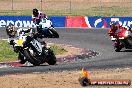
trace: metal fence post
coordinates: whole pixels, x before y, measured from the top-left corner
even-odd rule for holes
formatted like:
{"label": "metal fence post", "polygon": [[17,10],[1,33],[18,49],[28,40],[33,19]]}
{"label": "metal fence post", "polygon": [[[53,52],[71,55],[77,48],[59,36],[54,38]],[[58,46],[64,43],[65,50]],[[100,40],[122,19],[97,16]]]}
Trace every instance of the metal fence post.
{"label": "metal fence post", "polygon": [[100,12],[102,9],[102,4],[101,0],[100,1]]}
{"label": "metal fence post", "polygon": [[42,2],[44,1],[41,0],[41,12],[42,10]]}
{"label": "metal fence post", "polygon": [[72,9],[71,4],[71,0],[70,1],[70,15],[72,11],[71,12]]}
{"label": "metal fence post", "polygon": [[13,0],[12,1],[12,11],[13,9]]}

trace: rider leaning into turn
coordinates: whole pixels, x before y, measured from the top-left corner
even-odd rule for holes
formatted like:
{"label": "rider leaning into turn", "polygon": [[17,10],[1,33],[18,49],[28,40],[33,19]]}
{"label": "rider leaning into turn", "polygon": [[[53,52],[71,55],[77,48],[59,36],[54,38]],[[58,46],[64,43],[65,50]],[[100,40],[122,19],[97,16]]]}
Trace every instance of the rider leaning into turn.
{"label": "rider leaning into turn", "polygon": [[121,28],[122,30],[122,26],[118,23],[114,22],[116,21],[111,21],[113,22],[110,22],[110,31],[109,29],[108,33],[111,38],[116,38],[117,40],[113,43],[115,43],[115,46],[119,46],[120,44],[120,42],[118,40],[116,35],[120,30]]}
{"label": "rider leaning into turn", "polygon": [[[37,28],[38,36],[40,35],[44,35],[42,33],[41,26],[40,28],[39,24],[42,18],[47,18],[46,14],[42,13],[42,12],[35,8],[32,10],[32,20],[36,27]],[[37,40],[41,43],[44,43],[45,45],[45,43],[42,38],[40,38]]]}
{"label": "rider leaning into turn", "polygon": [[114,36],[115,37],[116,36],[116,32],[123,27],[121,25],[116,23],[117,22],[112,21],[111,23],[110,21],[110,29],[108,33],[109,33],[109,36]]}
{"label": "rider leaning into turn", "polygon": [[46,15],[37,9],[35,9],[37,8],[33,9],[32,16],[32,20],[35,25],[38,25],[40,22],[42,18],[46,18]]}
{"label": "rider leaning into turn", "polygon": [[[19,52],[14,48],[15,42],[14,44],[14,40],[18,37],[23,33],[33,33],[34,30],[31,28],[25,29],[27,28],[23,29],[25,28],[17,28],[19,29],[15,28],[15,26],[14,25],[10,23],[6,28],[6,32],[8,36],[8,41],[10,45],[12,45],[15,52]],[[18,57],[19,63],[24,64],[26,61],[22,58],[20,57],[22,57],[19,53]],[[21,59],[20,60],[20,58],[21,58]]]}
{"label": "rider leaning into turn", "polygon": [[[32,28],[17,28],[19,29],[15,28],[15,26],[14,25],[10,23],[6,28],[7,35],[9,36],[9,43],[13,44],[11,42],[13,41],[15,37],[19,36],[22,32],[29,32],[33,30]],[[35,25],[38,25],[41,19],[46,17],[46,15],[36,9],[33,9],[32,19]],[[37,30],[38,31],[35,30],[33,31],[40,32]]]}
{"label": "rider leaning into turn", "polygon": [[110,23],[110,31],[109,29],[108,33],[111,38],[116,38],[116,41],[114,41],[115,45],[115,46],[119,46],[120,44],[120,40],[119,42],[117,34],[121,32],[123,29],[128,30],[132,31],[131,30],[131,28],[129,27],[124,27],[118,23],[114,21],[113,21],[111,22]]}
{"label": "rider leaning into turn", "polygon": [[46,18],[48,17],[43,13],[37,9],[35,7],[32,11],[32,20],[35,25],[37,29],[37,32],[41,34],[42,33],[41,26],[40,28],[39,24],[41,20],[41,19]]}
{"label": "rider leaning into turn", "polygon": [[[6,32],[8,36],[8,41],[10,44],[11,45],[14,47],[14,40],[18,37],[23,33],[35,33],[34,36],[34,38],[38,38],[37,39],[41,44],[45,44],[45,42],[41,36],[40,38],[41,34],[41,32],[39,29],[38,31],[39,27],[38,25],[41,19],[46,17],[46,15],[36,9],[33,9],[32,20],[36,26],[37,26],[37,31],[32,28],[17,28],[19,29],[15,28],[15,26],[14,25],[10,23],[6,28]],[[23,60],[21,60],[20,63],[25,63],[25,61]],[[30,39],[26,39],[30,41],[32,38],[28,37]],[[18,58],[19,60],[19,55]],[[28,44],[28,41],[27,42]],[[15,49],[14,50],[15,52]]]}
{"label": "rider leaning into turn", "polygon": [[110,23],[110,30],[108,32],[110,37],[111,36],[112,36],[116,38],[116,34],[117,34],[123,30],[121,29],[130,30],[131,32],[131,28],[129,26],[125,27],[127,26],[124,27],[118,23],[114,21],[113,21],[111,22]]}

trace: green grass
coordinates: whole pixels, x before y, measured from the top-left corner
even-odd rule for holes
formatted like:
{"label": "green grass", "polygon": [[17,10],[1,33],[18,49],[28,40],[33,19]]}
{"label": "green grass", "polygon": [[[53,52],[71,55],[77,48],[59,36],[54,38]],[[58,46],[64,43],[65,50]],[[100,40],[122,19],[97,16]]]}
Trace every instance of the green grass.
{"label": "green grass", "polygon": [[55,55],[63,54],[68,51],[63,48],[56,45],[51,45],[51,49],[54,51]]}
{"label": "green grass", "polygon": [[[14,52],[12,47],[8,44],[8,42],[4,40],[0,40],[0,62],[14,61],[17,61],[18,53],[16,53]],[[67,52],[65,49],[56,45],[52,45],[51,48],[51,49],[54,51],[55,55],[61,54],[65,54],[63,53]]]}
{"label": "green grass", "polygon": [[[127,7],[123,7],[125,8],[116,6],[114,7],[92,7],[88,9],[72,9],[71,11],[67,9],[68,10],[60,10],[62,11],[58,10],[59,11],[53,10],[47,10],[43,11],[47,14],[45,15],[52,16],[131,16],[132,14],[132,9]],[[3,10],[5,11],[0,11],[0,15],[3,16],[3,15],[6,16],[31,16],[32,12],[33,11],[27,10]]]}
{"label": "green grass", "polygon": [[1,40],[0,41],[0,62],[11,61],[17,60],[17,55],[18,57],[17,53],[14,52],[12,48],[8,43],[7,41]]}

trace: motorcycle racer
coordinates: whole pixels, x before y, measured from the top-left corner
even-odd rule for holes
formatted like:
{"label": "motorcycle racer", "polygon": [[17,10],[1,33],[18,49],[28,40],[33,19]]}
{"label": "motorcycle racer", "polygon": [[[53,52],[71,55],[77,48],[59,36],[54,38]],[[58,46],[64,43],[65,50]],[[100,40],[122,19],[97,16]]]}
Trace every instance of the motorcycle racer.
{"label": "motorcycle racer", "polygon": [[50,65],[54,65],[56,62],[56,58],[53,52],[50,48],[43,44],[44,45],[41,45],[41,41],[40,43],[38,39],[39,39],[38,35],[34,30],[33,28],[20,28],[16,29],[13,24],[10,23],[6,28],[6,32],[8,36],[8,41],[10,44],[11,45],[12,45],[15,52],[20,54],[18,56],[19,63],[23,64],[28,61],[29,62],[35,66],[37,66],[41,64],[46,62]]}
{"label": "motorcycle racer", "polygon": [[110,30],[109,28],[108,33],[111,38],[111,40],[114,40],[114,43],[115,47],[119,47],[120,43],[120,40],[119,42],[117,34],[120,32],[121,32],[122,28],[125,28],[123,27],[119,24],[118,25],[115,21],[111,21],[113,22],[110,22]]}
{"label": "motorcycle racer", "polygon": [[[37,9],[35,7],[32,11],[32,20],[36,27],[37,29],[38,34],[39,32],[38,36],[40,35],[44,35],[42,33],[41,26],[40,28],[39,24],[42,18],[47,18],[47,16],[43,13]],[[43,40],[44,39],[40,40],[42,43]],[[44,41],[43,43],[45,43]]]}
{"label": "motorcycle racer", "polygon": [[[15,49],[14,44],[15,46],[14,40],[18,37],[23,33],[35,33],[32,31],[35,31],[31,28],[27,28],[29,29],[24,28],[26,29],[21,28],[17,29],[17,27],[16,29],[14,25],[10,23],[6,28],[6,32],[8,36],[8,41],[10,45],[12,45],[15,52],[19,52]],[[21,56],[20,52],[18,56],[19,63],[24,64],[26,61],[23,56],[22,54]]]}
{"label": "motorcycle racer", "polygon": [[[36,38],[38,41],[39,42],[44,45],[46,44],[42,37],[43,36],[34,29],[32,28],[20,28],[16,29],[13,24],[10,23],[6,28],[6,32],[9,38],[8,37],[8,41],[10,44],[11,45],[15,44],[12,42],[18,37],[23,34],[27,34],[25,33],[30,34],[31,37]],[[28,41],[32,40],[29,36],[27,40],[29,40],[26,42],[30,42]],[[32,35],[33,35],[34,36],[32,36]]]}
{"label": "motorcycle racer", "polygon": [[42,38],[59,38],[59,36],[55,29],[54,28],[51,21],[48,19],[46,15],[37,9],[36,8],[32,10],[32,20],[36,27],[38,34],[38,35],[42,35]]}
{"label": "motorcycle racer", "polygon": [[41,19],[44,18],[46,18],[46,15],[37,9],[35,9],[37,8],[33,9],[32,18],[33,23],[36,25],[38,25],[39,24]]}
{"label": "motorcycle racer", "polygon": [[117,32],[119,32],[117,31],[123,27],[121,25],[116,23],[117,22],[112,21],[111,23],[110,21],[110,29],[108,31],[109,36],[114,36],[115,37]]}
{"label": "motorcycle racer", "polygon": [[126,26],[124,27],[119,24],[118,24],[115,22],[111,22],[110,25],[110,29],[108,31],[109,36],[110,36],[112,41],[113,41],[116,53],[117,52],[119,52],[122,48],[126,47],[124,48],[131,48],[131,41],[130,43],[132,34],[131,28],[127,26],[126,28]]}

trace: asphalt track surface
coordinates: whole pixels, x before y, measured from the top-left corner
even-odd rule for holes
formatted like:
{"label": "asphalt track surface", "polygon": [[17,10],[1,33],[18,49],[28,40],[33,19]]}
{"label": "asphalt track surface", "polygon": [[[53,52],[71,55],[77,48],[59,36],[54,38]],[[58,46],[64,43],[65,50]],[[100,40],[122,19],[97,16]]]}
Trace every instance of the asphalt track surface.
{"label": "asphalt track surface", "polygon": [[[58,39],[47,39],[45,40],[52,43],[67,44],[72,45],[76,47],[93,50],[100,53],[99,54],[99,55],[95,57],[88,59],[87,58],[84,60],[73,62],[68,63],[64,63],[52,66],[46,65],[38,66],[32,67],[34,66],[20,67],[14,67],[4,68],[0,68],[0,75],[4,75],[20,73],[24,73],[41,72],[57,71],[70,70],[79,70],[83,67],[86,69],[103,69],[114,68],[127,67],[131,67],[132,65],[132,50],[128,50],[122,49],[122,51],[120,52],[115,52],[113,47],[112,42],[107,34],[107,29],[86,29],[76,28],[70,29],[56,28],[57,32],[60,34],[60,38]],[[3,38],[8,38],[4,35],[6,35],[3,30],[0,30],[0,37]]]}

